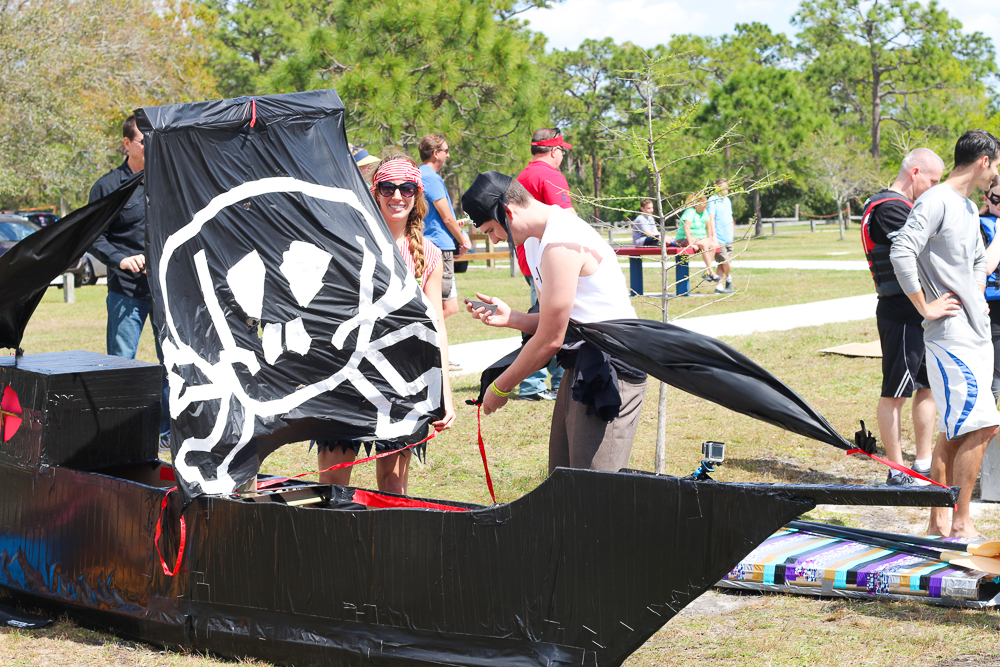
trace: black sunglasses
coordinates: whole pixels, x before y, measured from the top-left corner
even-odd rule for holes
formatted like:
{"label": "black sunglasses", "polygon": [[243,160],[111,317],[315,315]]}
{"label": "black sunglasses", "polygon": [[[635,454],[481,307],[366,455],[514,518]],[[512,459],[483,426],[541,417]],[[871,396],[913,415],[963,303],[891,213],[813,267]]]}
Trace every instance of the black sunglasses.
{"label": "black sunglasses", "polygon": [[987,193],[985,196],[987,200],[988,200],[995,206],[1000,206],[1000,194]]}
{"label": "black sunglasses", "polygon": [[406,181],[397,185],[391,182],[384,181],[377,184],[377,189],[380,195],[384,197],[392,197],[398,189],[402,197],[407,198],[412,198],[416,193],[418,189],[418,185],[414,182],[410,181]]}

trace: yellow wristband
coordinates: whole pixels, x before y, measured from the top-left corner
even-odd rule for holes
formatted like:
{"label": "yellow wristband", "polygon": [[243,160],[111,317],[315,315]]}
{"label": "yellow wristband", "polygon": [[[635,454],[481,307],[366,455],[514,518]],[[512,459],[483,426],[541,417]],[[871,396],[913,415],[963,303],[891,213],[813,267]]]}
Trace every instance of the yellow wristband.
{"label": "yellow wristband", "polygon": [[498,396],[502,398],[507,398],[511,394],[512,390],[505,392],[500,391],[496,386],[494,381],[490,386],[490,389]]}

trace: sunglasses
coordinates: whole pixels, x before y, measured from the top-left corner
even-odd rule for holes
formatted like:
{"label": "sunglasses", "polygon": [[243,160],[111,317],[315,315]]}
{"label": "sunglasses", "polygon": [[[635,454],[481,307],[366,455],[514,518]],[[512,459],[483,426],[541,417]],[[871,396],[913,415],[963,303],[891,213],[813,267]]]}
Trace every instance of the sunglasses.
{"label": "sunglasses", "polygon": [[392,197],[398,189],[402,197],[407,198],[412,198],[418,190],[418,185],[414,182],[410,181],[406,181],[397,185],[391,182],[385,181],[377,183],[377,190],[380,195],[384,197]]}
{"label": "sunglasses", "polygon": [[988,193],[984,197],[995,206],[1000,206],[1000,194]]}

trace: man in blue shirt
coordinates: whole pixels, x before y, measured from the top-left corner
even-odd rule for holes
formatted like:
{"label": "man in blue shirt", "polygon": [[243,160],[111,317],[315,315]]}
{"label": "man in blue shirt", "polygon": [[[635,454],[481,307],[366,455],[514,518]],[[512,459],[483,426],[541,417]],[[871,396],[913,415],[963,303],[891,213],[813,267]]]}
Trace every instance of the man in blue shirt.
{"label": "man in blue shirt", "polygon": [[420,169],[424,186],[424,196],[428,204],[428,211],[424,221],[425,225],[424,236],[430,239],[442,252],[443,269],[442,286],[443,314],[445,319],[458,312],[457,290],[454,284],[454,260],[464,255],[472,247],[469,238],[457,223],[449,193],[445,184],[439,173],[446,161],[450,150],[446,138],[440,134],[429,134],[420,139],[419,150],[422,163]]}
{"label": "man in blue shirt", "polygon": [[720,178],[714,182],[720,192],[709,198],[707,210],[714,223],[715,233],[719,246],[716,251],[715,258],[719,263],[717,269],[720,278],[724,277],[725,281],[719,283],[715,291],[720,294],[733,293],[733,287],[730,262],[733,253],[734,231],[734,221],[731,201],[728,196],[729,190],[727,180]]}

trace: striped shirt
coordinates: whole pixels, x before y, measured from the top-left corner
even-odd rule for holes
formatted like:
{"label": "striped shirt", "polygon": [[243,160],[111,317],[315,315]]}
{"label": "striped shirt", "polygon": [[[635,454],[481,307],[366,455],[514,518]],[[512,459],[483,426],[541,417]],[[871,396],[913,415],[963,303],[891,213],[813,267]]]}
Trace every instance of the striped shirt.
{"label": "striped shirt", "polygon": [[[442,260],[442,254],[439,248],[431,241],[427,237],[423,237],[423,249],[425,261],[425,266],[423,275],[419,277],[420,283],[424,290],[426,286],[426,282],[428,277]],[[402,255],[409,274],[413,275],[415,267],[414,259],[410,251],[410,246],[409,239],[405,236],[397,241],[397,246]]]}

